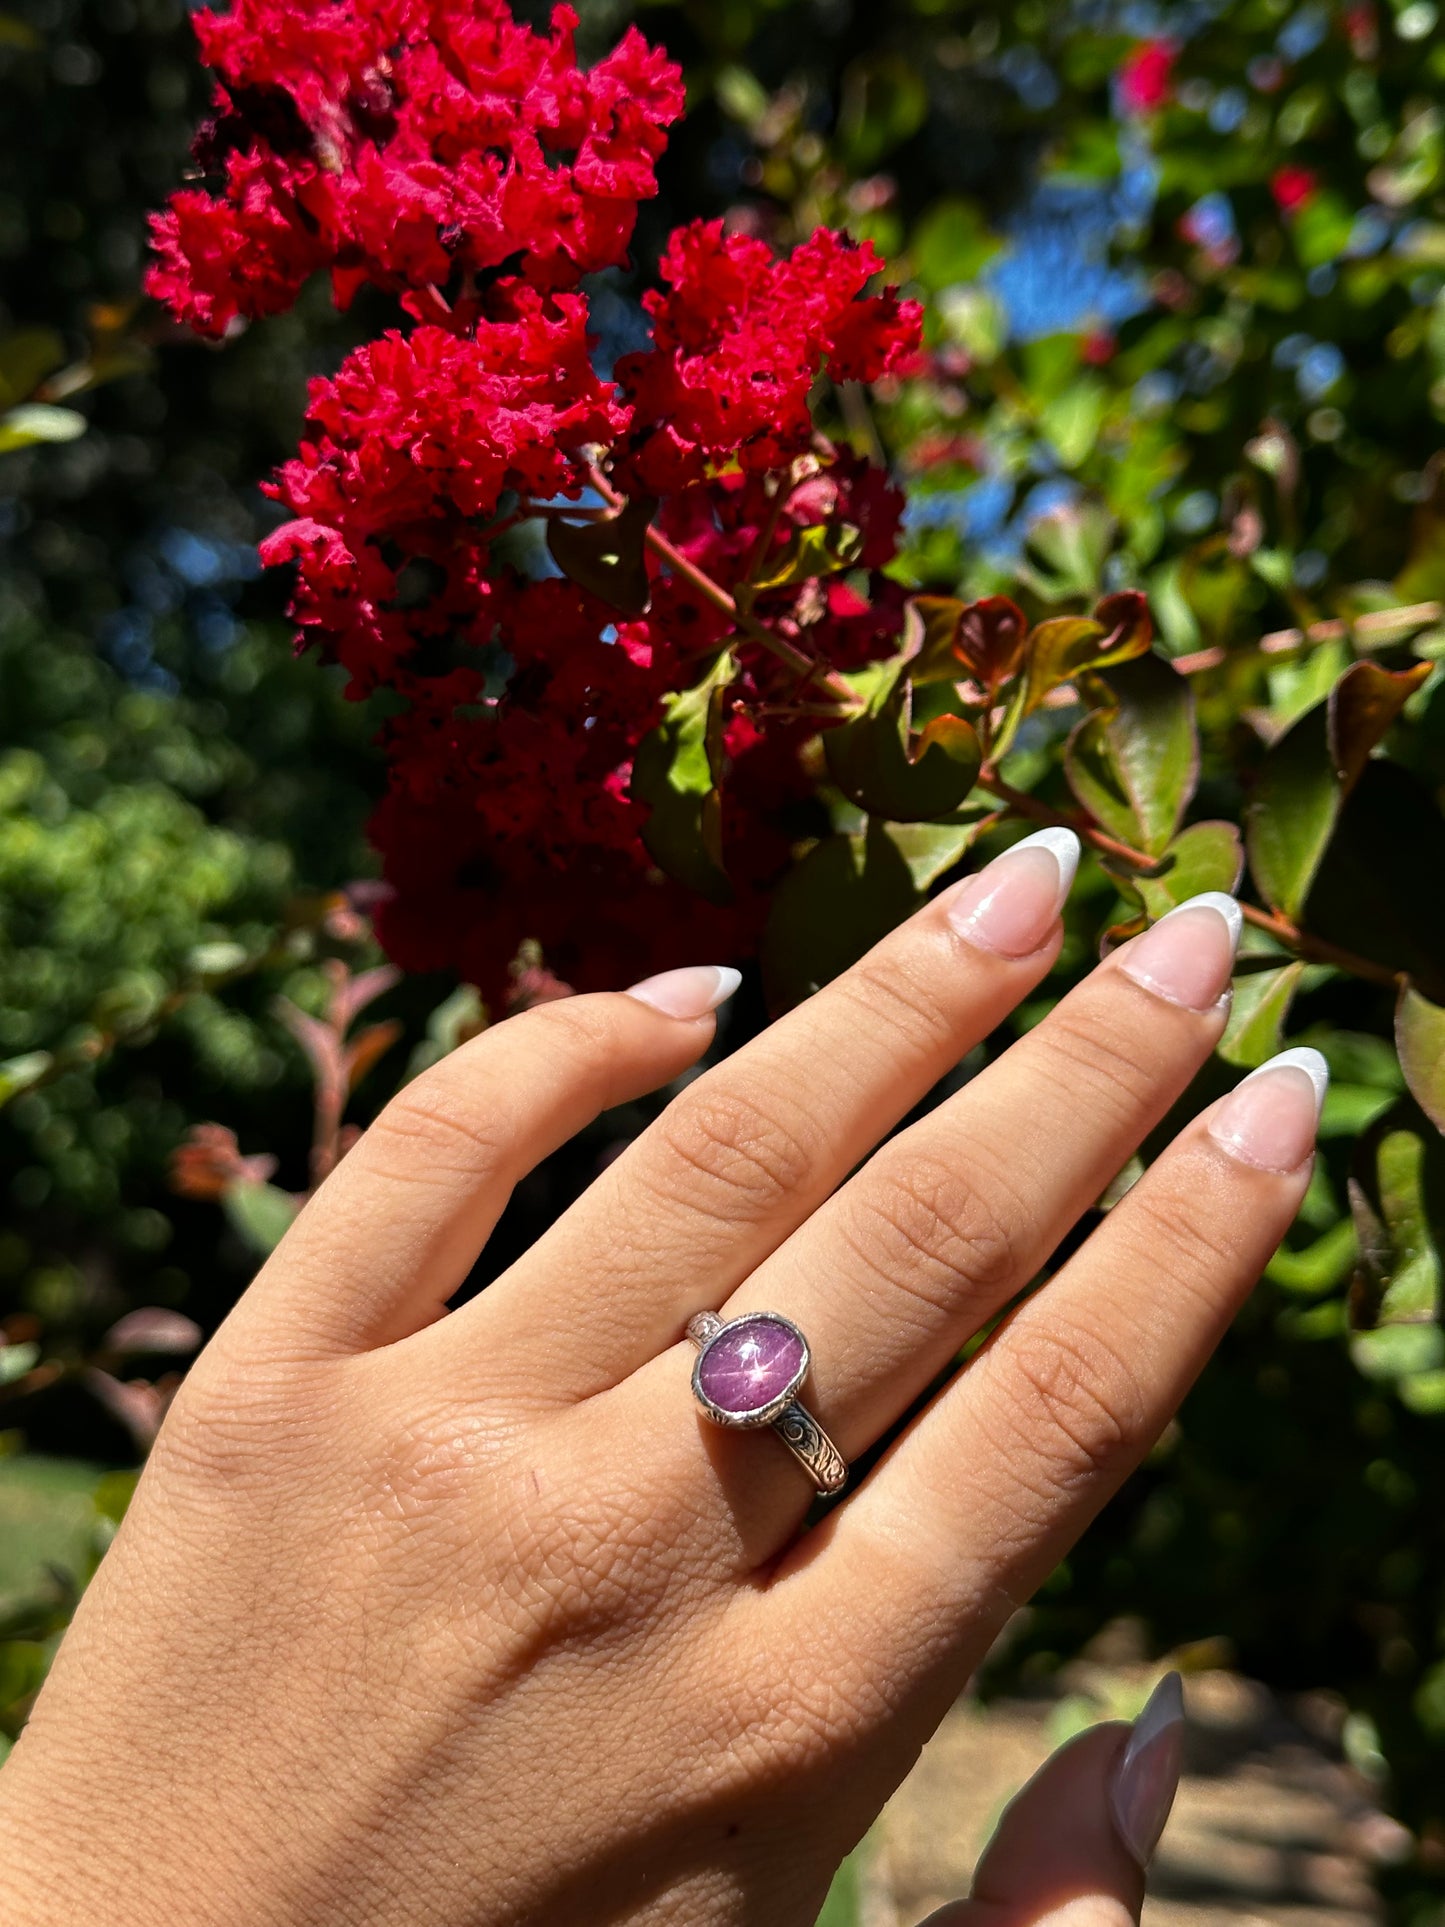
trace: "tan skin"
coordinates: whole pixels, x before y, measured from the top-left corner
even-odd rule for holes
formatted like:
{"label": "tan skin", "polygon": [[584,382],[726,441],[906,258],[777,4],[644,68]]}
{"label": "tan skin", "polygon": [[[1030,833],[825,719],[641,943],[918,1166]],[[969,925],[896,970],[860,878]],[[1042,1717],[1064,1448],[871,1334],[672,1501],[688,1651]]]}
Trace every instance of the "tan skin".
{"label": "tan skin", "polygon": [[[1192,1079],[1220,1036],[1229,957],[1211,926],[1194,931],[1194,1008],[1131,977],[1119,952],[963,1091],[875,1151],[880,1139],[1044,977],[1061,940],[1047,858],[1018,852],[904,924],[859,965],[682,1092],[533,1249],[463,1310],[445,1311],[521,1176],[598,1112],[680,1076],[709,1045],[714,1019],[672,1016],[624,993],[576,997],[500,1024],[406,1087],[323,1187],[185,1380],[135,1498],[0,1783],[8,1927],[171,1921],[199,1927],[513,1927],[572,1922],[811,1927],[838,1860],[862,1834],[998,1631],[1151,1446],[1292,1219],[1309,1177],[1306,1077],[1273,1074],[1275,1170],[1198,1119],[818,1529],[800,1534],[811,1491],[776,1439],[712,1427],[693,1406],[684,1322],[697,1309],[775,1309],[797,1320],[814,1347],[807,1400],[852,1460],[908,1409],[973,1333],[1021,1289]],[[1143,1879],[1098,1820],[1101,1920],[1136,1911]],[[1108,1727],[1063,1771],[1095,1783],[1121,1742]],[[993,1919],[1042,1918],[1060,1897],[1046,1903],[973,1902]],[[1041,1879],[1038,1852],[1014,1855],[1020,1881]]]}

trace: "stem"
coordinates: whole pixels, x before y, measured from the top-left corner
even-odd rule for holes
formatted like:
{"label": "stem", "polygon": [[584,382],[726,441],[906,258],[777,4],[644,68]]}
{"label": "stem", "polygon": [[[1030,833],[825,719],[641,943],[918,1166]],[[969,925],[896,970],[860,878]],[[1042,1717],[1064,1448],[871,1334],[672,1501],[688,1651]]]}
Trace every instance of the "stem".
{"label": "stem", "polygon": [[[647,545],[674,573],[690,583],[714,607],[727,616],[731,623],[751,640],[757,642],[800,677],[802,687],[813,686],[825,690],[850,712],[858,710],[858,697],[844,678],[739,608],[732,595],[677,549],[655,526],[649,526],[644,536]],[[589,479],[610,507],[618,509],[626,502],[594,464],[589,471]]]}
{"label": "stem", "polygon": [[[1337,968],[1361,979],[1398,991],[1405,975],[1304,931],[1289,918],[1242,903],[1240,908],[1245,920],[1293,950],[1301,959]],[[1158,860],[1107,834],[1075,813],[1061,811],[1003,781],[993,770],[984,768],[978,780],[1014,812],[1031,820],[1071,829],[1088,845],[1142,873],[1158,872]]]}
{"label": "stem", "polygon": [[[1383,610],[1368,612],[1350,621],[1338,618],[1321,620],[1304,628],[1285,629],[1264,635],[1255,647],[1265,655],[1288,655],[1329,641],[1345,639],[1352,635],[1382,640],[1440,620],[1445,613],[1445,605],[1435,600]],[[1173,659],[1173,666],[1180,674],[1194,674],[1217,667],[1229,659],[1231,652],[1217,646]]]}

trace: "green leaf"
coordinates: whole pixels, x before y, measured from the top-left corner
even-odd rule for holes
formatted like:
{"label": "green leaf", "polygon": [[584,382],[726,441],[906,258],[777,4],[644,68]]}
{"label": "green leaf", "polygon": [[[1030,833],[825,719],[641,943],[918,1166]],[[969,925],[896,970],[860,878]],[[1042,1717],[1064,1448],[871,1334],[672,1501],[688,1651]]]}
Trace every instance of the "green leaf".
{"label": "green leaf", "polygon": [[855,60],[844,75],[836,134],[850,171],[868,173],[887,155],[918,131],[928,114],[928,89],[922,76],[910,61],[897,52],[881,51]]}
{"label": "green leaf", "polygon": [[564,574],[626,617],[638,617],[650,607],[651,589],[646,567],[645,537],[658,504],[648,497],[628,501],[618,513],[581,523],[570,523],[554,516],[547,520],[547,549]]}
{"label": "green leaf", "polygon": [[1393,1324],[1431,1325],[1439,1322],[1442,1248],[1445,1244],[1445,1144],[1412,1101],[1404,1098],[1378,1121],[1357,1142],[1349,1184],[1349,1198],[1359,1244],[1359,1259],[1351,1289],[1351,1317],[1358,1330]]}
{"label": "green leaf", "polygon": [[0,412],[11,410],[28,399],[45,378],[65,362],[66,350],[63,338],[54,329],[39,327],[16,330],[0,338]]}
{"label": "green leaf", "polygon": [[1043,408],[1039,425],[1065,469],[1076,469],[1093,450],[1108,407],[1108,389],[1097,377],[1080,376]]}
{"label": "green leaf", "polygon": [[665,872],[716,903],[730,900],[732,890],[723,867],[719,786],[723,769],[722,733],[728,690],[738,671],[732,649],[721,650],[697,684],[664,697],[664,718],[642,741],[633,765],[632,794],[651,807],[642,835],[649,853]]}
{"label": "green leaf", "polygon": [[1405,986],[1398,1001],[1395,1019],[1395,1037],[1400,1063],[1410,1092],[1438,1131],[1445,1132],[1445,1007],[1432,1003],[1410,984]]}
{"label": "green leaf", "polygon": [[1149,653],[1096,679],[1110,701],[1080,722],[1066,749],[1066,772],[1077,797],[1107,830],[1153,855],[1161,855],[1171,842],[1198,778],[1199,756],[1192,692],[1187,681],[1162,658]]}
{"label": "green leaf", "polygon": [[982,762],[981,746],[970,722],[950,713],[934,718],[915,739],[911,727],[911,685],[899,672],[905,665],[899,663],[892,677],[880,680],[871,696],[867,712],[855,721],[825,731],[822,738],[830,776],[843,793],[873,816],[901,822],[930,821],[955,811],[973,788]]}
{"label": "green leaf", "polygon": [[999,253],[1002,243],[989,229],[975,204],[955,197],[935,201],[918,221],[912,233],[909,251],[913,275],[929,290],[935,293],[954,284],[973,282],[988,263]]}
{"label": "green leaf", "polygon": [[0,417],[0,454],[39,443],[59,443],[72,441],[84,433],[88,425],[86,417],[73,410],[40,403],[28,403],[11,409]]}
{"label": "green leaf", "polygon": [[1298,921],[1338,820],[1342,796],[1327,735],[1327,704],[1318,704],[1297,721],[1266,753],[1246,815],[1248,852],[1252,874],[1268,904]]}
{"label": "green leaf", "polygon": [[1244,852],[1239,830],[1234,824],[1221,821],[1207,821],[1188,826],[1162,852],[1170,866],[1157,876],[1132,878],[1132,886],[1142,901],[1152,922],[1192,896],[1214,891],[1232,894],[1238,885],[1243,870]]}
{"label": "green leaf", "polygon": [[949,870],[954,867],[974,844],[984,828],[985,816],[981,815],[971,822],[929,822],[909,823],[891,822],[886,825],[886,832],[907,863],[915,887],[921,895]]}
{"label": "green leaf", "polygon": [[1074,598],[1091,598],[1098,593],[1105,563],[1113,543],[1116,526],[1113,516],[1099,504],[1087,501],[1055,509],[1033,521],[1025,537],[1025,563],[1019,573],[1047,602],[1056,603]]}
{"label": "green leaf", "polygon": [[1350,1272],[1356,1262],[1358,1250],[1355,1227],[1352,1218],[1342,1218],[1303,1250],[1293,1251],[1281,1245],[1265,1268],[1265,1276],[1286,1291],[1304,1296],[1315,1296],[1334,1289]]}
{"label": "green leaf", "polygon": [[1102,670],[1144,655],[1149,649],[1152,633],[1146,598],[1132,591],[1103,598],[1092,617],[1071,616],[1048,619],[1036,626],[1028,638],[1021,713],[1027,715],[1037,708],[1054,688],[1073,681],[1087,671]]}
{"label": "green leaf", "polygon": [[1424,661],[1402,671],[1389,671],[1374,661],[1360,660],[1344,673],[1331,691],[1329,701],[1329,739],[1336,774],[1346,797],[1357,783],[1375,746],[1383,739],[1409,699],[1431,673],[1432,665]]}
{"label": "green leaf", "polygon": [[1301,962],[1291,962],[1278,969],[1264,970],[1239,977],[1234,981],[1231,1015],[1224,1035],[1216,1049],[1226,1061],[1247,1069],[1257,1068],[1282,1048],[1283,1026],[1305,968]]}
{"label": "green leaf", "polygon": [[770,1007],[777,1012],[792,1007],[845,970],[916,908],[921,898],[902,852],[882,824],[870,823],[865,834],[833,837],[818,844],[792,870],[775,893],[761,948],[763,977]]}
{"label": "green leaf", "polygon": [[795,530],[783,547],[745,587],[754,594],[801,583],[809,579],[845,570],[854,566],[864,544],[861,529],[846,523],[826,523]]}
{"label": "green leaf", "polygon": [[252,1181],[236,1181],[226,1186],[221,1199],[226,1216],[233,1228],[251,1249],[264,1256],[274,1250],[291,1226],[299,1210],[299,1203],[292,1195],[271,1184]]}
{"label": "green leaf", "polygon": [[35,1051],[0,1062],[0,1106],[31,1087],[49,1073],[55,1061],[51,1053],[44,1051]]}
{"label": "green leaf", "polygon": [[8,1595],[32,1589],[48,1568],[58,1568],[79,1586],[88,1576],[93,1559],[95,1514],[91,1497],[101,1468],[87,1462],[27,1454],[0,1459],[0,1593]]}

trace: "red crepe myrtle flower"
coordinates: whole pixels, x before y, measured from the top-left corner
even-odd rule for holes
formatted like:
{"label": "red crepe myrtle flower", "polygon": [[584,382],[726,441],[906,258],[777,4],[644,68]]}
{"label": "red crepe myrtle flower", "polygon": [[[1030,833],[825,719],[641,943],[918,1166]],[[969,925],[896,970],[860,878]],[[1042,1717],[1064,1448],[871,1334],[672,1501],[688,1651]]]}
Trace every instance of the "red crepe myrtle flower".
{"label": "red crepe myrtle flower", "polygon": [[[557,7],[547,34],[516,24],[502,0],[234,1],[229,13],[197,16],[203,53],[218,75],[213,114],[194,144],[203,184],[183,189],[157,219],[149,290],[204,334],[286,308],[312,273],[328,272],[339,304],[370,283],[412,319],[351,352],[333,377],[312,383],[302,445],[268,487],[289,518],[260,545],[267,565],[292,567],[298,638],[344,668],[354,697],[385,689],[394,700],[380,739],[388,780],[370,829],[384,868],[374,914],[383,944],[404,967],[459,970],[501,1009],[515,995],[518,946],[540,943],[547,984],[612,985],[699,955],[745,955],[799,840],[828,828],[805,756],[818,728],[798,702],[798,675],[738,627],[681,569],[649,559],[626,614],[572,578],[526,579],[496,546],[512,525],[602,488],[650,498],[659,535],[819,668],[851,670],[898,649],[905,591],[883,573],[896,552],[903,498],[879,468],[817,442],[808,396],[823,369],[837,381],[876,381],[920,364],[921,311],[889,289],[868,291],[883,264],[873,249],[823,228],[789,254],[711,223],[681,228],[663,255],[661,289],[645,298],[653,345],[619,364],[615,383],[595,370],[582,276],[622,260],[682,95],[678,70],[634,31],[586,73],[575,63],[573,11]],[[726,884],[714,902],[663,875],[646,839],[651,810],[634,785],[639,751],[675,693],[696,682],[725,645],[733,652],[718,733],[722,769],[717,829]],[[787,566],[810,529],[841,543],[838,568],[810,574]]]}
{"label": "red crepe myrtle flower", "polygon": [[1276,170],[1270,179],[1270,191],[1281,213],[1286,216],[1296,213],[1308,206],[1318,191],[1318,177],[1312,170],[1295,164],[1286,164]]}
{"label": "red crepe myrtle flower", "polygon": [[1172,96],[1172,74],[1179,55],[1178,45],[1167,39],[1150,39],[1138,43],[1126,58],[1117,75],[1118,98],[1123,113],[1136,116],[1152,112],[1165,105]]}

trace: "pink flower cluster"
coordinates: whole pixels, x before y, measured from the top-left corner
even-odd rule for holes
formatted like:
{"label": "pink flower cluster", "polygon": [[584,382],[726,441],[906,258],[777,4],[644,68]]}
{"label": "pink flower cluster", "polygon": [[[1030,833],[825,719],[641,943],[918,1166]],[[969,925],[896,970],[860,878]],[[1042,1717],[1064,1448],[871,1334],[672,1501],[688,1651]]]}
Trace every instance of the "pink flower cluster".
{"label": "pink flower cluster", "polygon": [[[809,405],[819,375],[866,382],[906,366],[921,337],[918,306],[869,288],[882,265],[872,249],[822,229],[781,260],[764,243],[699,222],[674,233],[647,308],[653,343],[605,379],[594,370],[584,275],[622,261],[682,93],[677,69],[633,32],[587,73],[575,64],[572,10],[559,6],[546,35],[516,24],[500,0],[386,0],[299,7],[282,0],[237,0],[230,14],[198,16],[203,53],[219,75],[215,114],[196,141],[206,186],[181,190],[156,222],[151,292],[207,334],[286,306],[312,272],[327,271],[343,304],[363,281],[393,295],[413,322],[353,351],[333,378],[313,383],[303,445],[270,487],[290,518],[261,546],[266,563],[295,565],[299,636],[348,671],[351,694],[399,697],[383,735],[389,783],[372,825],[390,892],[377,924],[394,958],[412,969],[454,968],[495,995],[522,940],[540,940],[551,968],[579,986],[614,984],[701,954],[743,954],[755,939],[771,888],[819,810],[801,752],[814,733],[797,680],[690,579],[689,563],[822,667],[853,667],[897,647],[903,593],[880,573],[895,551],[902,500],[882,473],[821,441]],[[661,873],[644,840],[650,808],[632,789],[636,753],[674,692],[691,686],[724,643],[738,649],[722,735],[721,845],[731,900],[712,903]],[[572,579],[523,574],[498,545],[519,524],[600,490],[655,504],[645,612],[632,614]],[[851,529],[847,574],[779,569],[804,529]]]}

